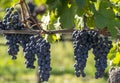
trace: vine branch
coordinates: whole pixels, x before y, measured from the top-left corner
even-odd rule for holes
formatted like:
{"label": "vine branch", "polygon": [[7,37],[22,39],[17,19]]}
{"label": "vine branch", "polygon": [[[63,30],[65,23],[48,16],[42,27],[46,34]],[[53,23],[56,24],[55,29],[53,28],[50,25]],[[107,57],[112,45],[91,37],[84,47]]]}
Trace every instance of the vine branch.
{"label": "vine branch", "polygon": [[[42,33],[41,32],[41,30],[36,30],[28,29],[26,30],[0,30],[0,34],[31,34],[36,35],[34,34],[58,34],[56,33],[61,34],[72,34],[74,30],[75,31],[77,29],[68,29],[54,30],[46,30],[46,32]],[[106,34],[110,36],[110,33],[109,32],[101,33],[101,31],[99,31],[99,33],[105,36],[106,36]],[[117,37],[117,39],[120,39],[120,34],[118,34]]]}
{"label": "vine branch", "polygon": [[60,30],[49,30],[44,33],[40,33],[42,32],[39,30],[0,30],[0,34],[53,34],[59,33],[66,34],[71,33],[75,30],[73,29],[64,29]]}

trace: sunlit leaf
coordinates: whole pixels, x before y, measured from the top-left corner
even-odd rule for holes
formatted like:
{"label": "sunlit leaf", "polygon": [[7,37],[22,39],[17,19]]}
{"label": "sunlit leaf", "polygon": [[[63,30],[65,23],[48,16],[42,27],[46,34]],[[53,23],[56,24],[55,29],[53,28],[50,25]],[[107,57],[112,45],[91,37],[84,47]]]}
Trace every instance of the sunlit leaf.
{"label": "sunlit leaf", "polygon": [[112,2],[116,3],[120,1],[120,0],[109,0]]}
{"label": "sunlit leaf", "polygon": [[120,63],[120,52],[117,52],[115,57],[112,62],[114,66],[115,65],[119,65]]}
{"label": "sunlit leaf", "polygon": [[48,42],[52,43],[56,41],[57,39],[56,35],[54,34],[50,34],[52,35],[46,35],[45,38]]}
{"label": "sunlit leaf", "polygon": [[46,0],[33,0],[33,1],[36,5],[45,4]]}
{"label": "sunlit leaf", "polygon": [[93,28],[95,25],[94,18],[92,17],[88,17],[87,19],[87,23],[86,23],[88,27],[89,25],[89,28]]}

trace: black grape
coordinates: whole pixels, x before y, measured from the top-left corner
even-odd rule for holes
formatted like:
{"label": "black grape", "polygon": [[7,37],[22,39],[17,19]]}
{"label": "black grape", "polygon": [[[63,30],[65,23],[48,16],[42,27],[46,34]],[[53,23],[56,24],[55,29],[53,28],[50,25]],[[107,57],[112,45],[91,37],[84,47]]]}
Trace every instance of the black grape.
{"label": "black grape", "polygon": [[95,74],[95,78],[98,78],[103,77],[105,69],[107,66],[107,55],[109,52],[109,51],[112,47],[112,41],[108,40],[108,37],[99,37],[99,41],[98,42],[93,48],[93,54],[95,55],[95,59],[96,65],[95,63],[96,70],[97,70]]}
{"label": "black grape", "polygon": [[112,46],[112,41],[109,40],[108,37],[101,37],[101,36],[98,32],[97,30],[90,30],[86,29],[85,31],[85,29],[80,31],[78,30],[74,31],[72,35],[74,48],[74,53],[75,63],[74,68],[75,66],[75,72],[77,77],[80,77],[81,74],[84,78],[86,75],[84,71],[85,66],[86,68],[86,63],[88,55],[88,51],[91,49],[93,49],[93,53],[95,56],[95,60],[96,64],[95,65],[97,72],[95,74],[95,78],[98,78],[103,77],[105,69],[107,66],[107,55]]}
{"label": "black grape", "polygon": [[28,38],[30,42],[26,42],[22,43],[22,45],[24,49],[23,51],[25,52],[24,59],[25,57],[26,61],[25,63],[27,68],[33,68],[31,69],[35,68],[34,63],[35,59],[36,61],[35,55],[37,55],[38,70],[40,77],[39,75],[41,82],[48,81],[48,80],[50,76],[50,72],[52,68],[50,66],[50,59],[51,61],[50,56],[50,44],[39,35],[36,35],[32,36],[32,35]]}
{"label": "black grape", "polygon": [[84,69],[86,65],[86,60],[88,56],[88,52],[89,48],[88,47],[90,46],[85,46],[85,45],[87,42],[88,33],[84,30],[82,31],[74,31],[73,33],[73,37],[74,51],[74,57],[76,62],[74,66],[75,68],[75,72],[77,77],[81,76],[80,75],[81,73],[84,78],[85,76]]}
{"label": "black grape", "polygon": [[37,50],[36,48],[36,52],[38,59],[38,68],[40,75],[40,80],[41,82],[48,81],[48,80],[50,76],[50,72],[52,68],[50,66],[50,59],[51,61],[50,56],[50,45],[47,41],[46,43],[46,40],[43,39],[39,36],[38,35],[39,38],[36,45]]}
{"label": "black grape", "polygon": [[[40,77],[41,82],[48,81],[48,80],[50,76],[50,72],[52,68],[51,69],[50,63],[51,59],[50,58],[50,43],[43,39],[40,35],[26,34],[19,34],[15,33],[17,34],[4,34],[5,37],[7,41],[6,43],[8,46],[8,54],[12,56],[12,59],[16,59],[18,57],[16,56],[19,50],[19,46],[22,46],[24,54],[26,68],[34,69],[35,67],[34,63],[37,59],[38,66],[38,71],[40,74],[39,78]],[[0,30],[25,30],[27,29],[22,22],[22,20],[20,16],[19,15],[18,11],[12,11],[15,9],[11,7],[12,8],[7,8],[6,11],[6,15],[4,17],[3,21],[0,22]],[[34,21],[29,18],[26,19],[27,21],[31,21],[30,26],[34,25],[35,24]],[[36,30],[40,29],[36,26],[31,29],[38,29]],[[37,54],[37,58],[36,56]]]}
{"label": "black grape", "polygon": [[[12,12],[14,9],[13,7],[6,9],[6,14],[4,18],[2,23],[4,28],[1,29],[4,30],[16,30],[17,27],[18,29],[17,23],[18,25],[18,20],[19,18],[17,14]],[[5,37],[7,40],[6,44],[8,45],[8,54],[12,56],[12,59],[16,59],[18,57],[14,56],[17,55],[18,51],[19,51],[19,47],[17,39],[17,35],[15,34],[5,34]]]}
{"label": "black grape", "polygon": [[24,52],[24,57],[26,60],[25,65],[26,63],[26,68],[29,68],[34,69],[35,68],[34,63],[35,59],[36,61],[35,54],[35,49],[36,51],[35,46],[36,42],[35,42],[31,40],[30,42],[26,44],[25,53]]}

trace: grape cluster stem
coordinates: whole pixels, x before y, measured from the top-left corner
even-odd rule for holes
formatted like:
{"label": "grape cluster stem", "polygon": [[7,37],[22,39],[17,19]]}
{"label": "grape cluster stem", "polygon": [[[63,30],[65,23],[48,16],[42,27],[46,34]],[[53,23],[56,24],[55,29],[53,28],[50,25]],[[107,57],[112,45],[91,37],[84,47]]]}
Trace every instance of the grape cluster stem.
{"label": "grape cluster stem", "polygon": [[26,2],[24,1],[26,0],[20,0],[20,3],[19,1],[21,8],[21,12],[23,23],[24,23],[26,27],[28,27],[27,22],[27,20],[25,18],[24,6],[25,4],[26,11],[28,15],[28,17],[32,19],[32,20],[37,26],[37,28],[38,26],[42,33],[43,31],[44,33],[47,32],[43,29],[41,28],[43,27],[40,27],[39,23],[36,21],[30,12]]}

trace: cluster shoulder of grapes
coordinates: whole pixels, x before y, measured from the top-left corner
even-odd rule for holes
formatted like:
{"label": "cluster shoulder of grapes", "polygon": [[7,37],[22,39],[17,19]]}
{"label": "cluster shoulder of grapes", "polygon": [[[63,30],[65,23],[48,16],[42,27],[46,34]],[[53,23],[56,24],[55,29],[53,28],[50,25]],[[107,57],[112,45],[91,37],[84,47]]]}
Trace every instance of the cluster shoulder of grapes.
{"label": "cluster shoulder of grapes", "polygon": [[104,71],[107,66],[107,55],[109,52],[109,51],[112,47],[112,41],[110,41],[108,37],[99,36],[101,35],[97,32],[99,31],[93,30],[80,30],[82,31],[77,30],[75,31],[74,31],[72,36],[73,40],[74,50],[74,54],[75,60],[76,62],[74,66],[75,68],[75,72],[77,77],[80,77],[81,74],[84,78],[86,75],[84,71],[84,67],[85,68],[88,55],[88,51],[92,48],[93,49],[93,53],[95,56],[94,60],[95,60],[96,63],[95,64],[96,69],[95,78],[99,78],[103,76],[104,75]]}

